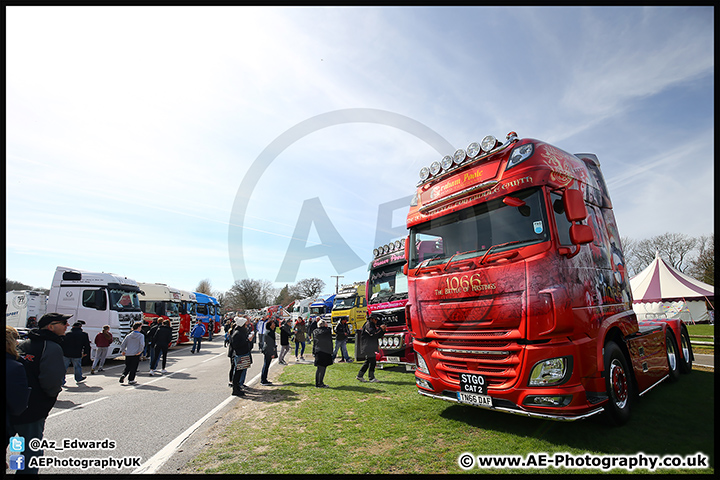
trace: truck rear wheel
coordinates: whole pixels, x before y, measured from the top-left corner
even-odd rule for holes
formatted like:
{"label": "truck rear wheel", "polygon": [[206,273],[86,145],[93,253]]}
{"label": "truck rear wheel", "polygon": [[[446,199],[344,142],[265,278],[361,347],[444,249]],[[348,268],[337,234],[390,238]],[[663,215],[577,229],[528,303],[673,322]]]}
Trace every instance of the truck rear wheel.
{"label": "truck rear wheel", "polygon": [[685,326],[683,325],[681,329],[681,348],[682,358],[679,359],[680,372],[684,374],[689,374],[692,370],[692,364],[693,360],[692,347],[690,342],[689,335]]}
{"label": "truck rear wheel", "polygon": [[672,331],[669,327],[666,332],[666,346],[667,358],[669,367],[668,378],[669,382],[675,382],[679,380],[680,374],[680,353]]}
{"label": "truck rear wheel", "polygon": [[622,351],[615,342],[610,342],[605,345],[604,353],[605,373],[605,382],[609,400],[605,408],[606,413],[612,423],[616,425],[621,425],[629,421],[631,408],[633,401],[631,382],[631,372],[628,367],[627,361]]}

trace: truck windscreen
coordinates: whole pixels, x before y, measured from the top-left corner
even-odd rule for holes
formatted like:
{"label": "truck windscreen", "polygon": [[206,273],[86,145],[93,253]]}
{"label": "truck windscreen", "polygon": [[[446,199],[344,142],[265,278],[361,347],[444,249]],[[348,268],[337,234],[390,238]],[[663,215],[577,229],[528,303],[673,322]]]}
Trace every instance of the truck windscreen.
{"label": "truck windscreen", "polygon": [[398,264],[385,268],[372,271],[370,277],[370,288],[371,296],[369,302],[371,304],[380,303],[407,298],[408,290],[408,285],[407,278],[403,273],[402,268],[403,264]]}
{"label": "truck windscreen", "polygon": [[137,292],[129,291],[118,289],[109,289],[110,303],[110,309],[117,311],[134,311],[136,312],[141,311],[140,300]]}
{"label": "truck windscreen", "polygon": [[355,301],[357,297],[353,295],[354,296],[341,298],[336,298],[332,309],[347,309],[355,307]]}
{"label": "truck windscreen", "polygon": [[410,243],[416,247],[410,251],[410,268],[435,265],[484,255],[490,249],[495,253],[529,244],[544,242],[550,240],[549,227],[542,191],[538,188],[534,188],[512,193],[514,205],[521,202],[521,206],[511,206],[498,199],[476,205],[432,220],[411,228],[410,233]]}

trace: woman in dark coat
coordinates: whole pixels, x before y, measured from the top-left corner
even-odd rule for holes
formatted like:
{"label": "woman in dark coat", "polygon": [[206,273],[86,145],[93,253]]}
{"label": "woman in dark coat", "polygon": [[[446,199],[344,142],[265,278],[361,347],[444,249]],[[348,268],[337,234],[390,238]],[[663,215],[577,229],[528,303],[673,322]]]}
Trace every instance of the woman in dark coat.
{"label": "woman in dark coat", "polygon": [[245,396],[243,391],[248,365],[252,363],[251,350],[251,345],[248,339],[249,333],[246,327],[247,318],[239,317],[235,317],[233,330],[230,336],[230,348],[234,356],[234,362],[235,368],[232,379],[232,395],[237,396]]}
{"label": "woman in dark coat", "polygon": [[314,338],[313,347],[313,353],[315,356],[314,365],[317,367],[316,372],[316,388],[329,388],[324,382],[325,371],[327,367],[333,363],[333,359],[332,355],[333,349],[332,332],[324,320],[320,320],[316,328],[313,333]]}

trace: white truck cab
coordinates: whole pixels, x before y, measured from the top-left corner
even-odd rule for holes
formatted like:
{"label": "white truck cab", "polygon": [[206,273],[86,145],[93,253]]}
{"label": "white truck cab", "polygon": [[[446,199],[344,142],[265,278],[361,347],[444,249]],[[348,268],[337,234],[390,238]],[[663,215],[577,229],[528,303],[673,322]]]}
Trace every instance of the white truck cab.
{"label": "white truck cab", "polygon": [[136,281],[116,274],[100,272],[91,272],[62,267],[57,267],[48,298],[47,311],[73,315],[70,324],[81,320],[85,322],[82,329],[89,335],[92,351],[90,358],[94,358],[96,348],[94,342],[96,335],[101,332],[104,325],[109,325],[114,341],[108,350],[107,358],[114,358],[120,355],[120,345],[125,336],[130,333],[133,323],[142,321],[142,314],[139,301],[140,290]]}

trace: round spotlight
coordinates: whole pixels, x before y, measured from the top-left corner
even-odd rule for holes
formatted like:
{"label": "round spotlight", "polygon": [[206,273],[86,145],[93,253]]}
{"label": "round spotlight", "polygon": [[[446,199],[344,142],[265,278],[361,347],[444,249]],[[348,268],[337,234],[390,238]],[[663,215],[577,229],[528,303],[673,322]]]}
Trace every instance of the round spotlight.
{"label": "round spotlight", "polygon": [[394,243],[396,251],[401,249],[401,242],[400,240],[396,240]]}
{"label": "round spotlight", "polygon": [[430,173],[430,169],[427,167],[422,167],[422,168],[419,173],[421,180],[422,181],[426,180],[429,177]]}
{"label": "round spotlight", "polygon": [[453,157],[455,164],[459,164],[461,163],[465,160],[466,156],[466,152],[462,149],[457,149],[459,150],[456,150],[453,156]]}
{"label": "round spotlight", "polygon": [[444,157],[443,158],[441,162],[442,169],[445,171],[449,170],[452,167],[453,163],[453,158],[448,155]]}
{"label": "round spotlight", "polygon": [[495,137],[491,135],[487,135],[489,136],[484,137],[481,143],[482,150],[485,152],[489,152],[493,149],[494,149],[497,143],[497,141]]}
{"label": "round spotlight", "polygon": [[470,158],[474,158],[475,157],[480,153],[481,149],[480,143],[474,142],[467,146],[467,154]]}
{"label": "round spotlight", "polygon": [[373,251],[373,254],[376,258],[379,254],[379,252],[377,248],[376,247]]}
{"label": "round spotlight", "polygon": [[436,161],[432,163],[430,167],[430,172],[433,176],[438,174],[440,172],[441,168],[440,162]]}

